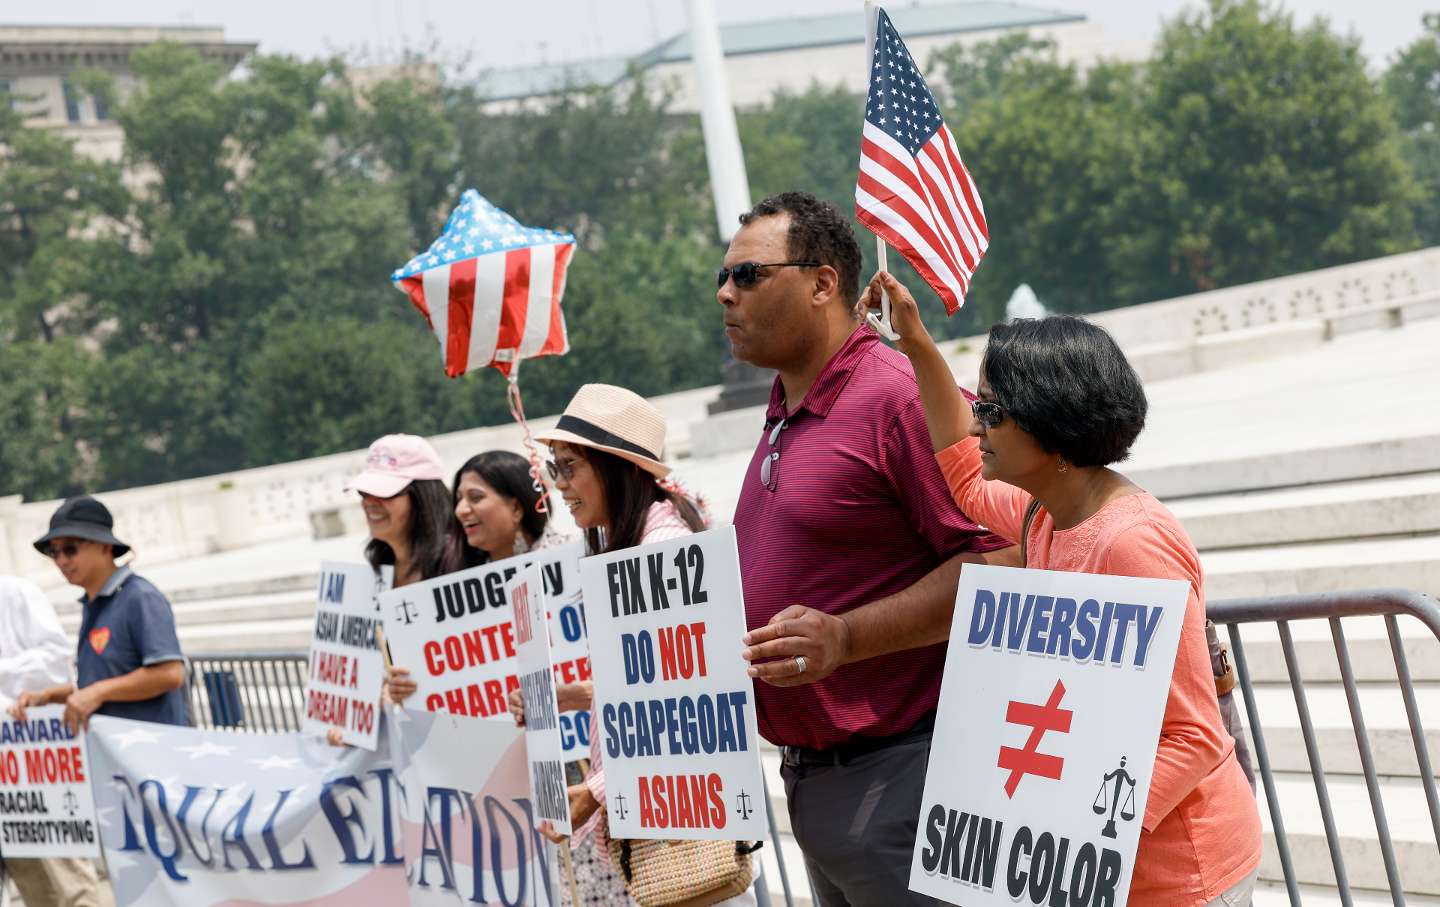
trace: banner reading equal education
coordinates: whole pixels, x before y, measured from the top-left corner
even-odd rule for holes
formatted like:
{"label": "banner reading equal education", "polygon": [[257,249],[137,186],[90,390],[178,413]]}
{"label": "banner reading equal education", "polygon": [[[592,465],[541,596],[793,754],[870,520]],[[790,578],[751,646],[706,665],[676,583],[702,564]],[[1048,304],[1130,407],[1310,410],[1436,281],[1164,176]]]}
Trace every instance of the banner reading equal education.
{"label": "banner reading equal education", "polygon": [[726,526],[682,538],[585,558],[581,563],[581,580],[590,620],[590,639],[596,667],[594,712],[599,718],[610,834],[617,838],[763,840],[768,830],[752,684],[741,655],[745,621],[734,529]]}
{"label": "banner reading equal education", "polygon": [[[508,718],[508,693],[519,688],[513,621],[504,584],[530,564],[539,566],[550,611],[556,678],[561,684],[591,679],[585,619],[579,593],[578,566],[584,545],[574,543],[540,550],[403,587],[381,595],[379,601],[393,663],[409,670],[418,687],[412,702],[414,708],[480,718]],[[590,723],[588,713],[567,713],[558,717],[568,761],[588,756]]]}
{"label": "banner reading equal education", "polygon": [[910,889],[965,907],[1066,904],[1075,907],[1125,907],[1186,605],[1189,584],[1177,581],[966,565],[961,575],[912,862]]}
{"label": "banner reading equal education", "polygon": [[51,705],[28,708],[24,722],[0,713],[0,854],[8,858],[55,857],[97,857],[101,853],[91,788],[91,770],[83,731],[73,736],[63,724],[64,705]]}

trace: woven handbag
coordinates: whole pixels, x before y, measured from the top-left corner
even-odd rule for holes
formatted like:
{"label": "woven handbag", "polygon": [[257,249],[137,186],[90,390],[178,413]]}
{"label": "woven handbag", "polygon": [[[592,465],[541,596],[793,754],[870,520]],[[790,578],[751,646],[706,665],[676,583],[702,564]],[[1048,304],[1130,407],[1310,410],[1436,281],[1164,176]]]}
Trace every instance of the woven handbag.
{"label": "woven handbag", "polygon": [[621,874],[630,895],[641,907],[707,907],[742,894],[750,887],[753,877],[751,856],[764,842],[705,841],[617,840],[611,837],[608,846],[610,858]]}

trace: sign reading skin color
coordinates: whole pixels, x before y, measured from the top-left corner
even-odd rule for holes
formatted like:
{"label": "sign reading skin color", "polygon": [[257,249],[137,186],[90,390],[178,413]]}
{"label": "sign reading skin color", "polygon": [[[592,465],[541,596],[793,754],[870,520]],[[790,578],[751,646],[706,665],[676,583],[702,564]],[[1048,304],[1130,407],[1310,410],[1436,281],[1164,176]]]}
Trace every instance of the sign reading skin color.
{"label": "sign reading skin color", "polygon": [[517,655],[525,713],[525,741],[530,774],[531,796],[537,823],[549,819],[557,832],[568,835],[572,832],[562,744],[558,720],[557,694],[546,615],[547,605],[539,567],[532,564],[506,585],[514,616]]}
{"label": "sign reading skin color", "polygon": [[965,907],[1065,904],[1122,907],[1126,902],[1189,590],[1186,582],[967,565],[961,575],[912,862],[910,889]]}
{"label": "sign reading skin color", "polygon": [[343,743],[371,751],[376,750],[379,699],[384,678],[383,658],[376,644],[375,627],[378,622],[377,595],[388,589],[389,583],[369,566],[322,561],[306,689],[306,713],[301,732],[323,737],[331,727],[339,729]]}
{"label": "sign reading skin color", "polygon": [[585,558],[581,563],[582,586],[589,609],[592,651],[596,662],[594,710],[603,756],[609,829],[614,838],[761,840],[768,834],[752,683],[741,655],[745,616],[734,528],[724,527],[676,539]]}
{"label": "sign reading skin color", "polygon": [[[590,680],[591,672],[584,611],[581,603],[578,566],[584,547],[578,542],[539,550],[407,586],[380,595],[379,602],[394,665],[409,669],[418,689],[407,705],[413,708],[465,716],[510,720],[507,699],[510,692],[520,687],[514,632],[505,584],[530,564],[539,567],[551,613],[554,664],[557,683]],[[558,717],[567,761],[589,756],[590,715],[585,712],[570,712]]]}
{"label": "sign reading skin color", "polygon": [[0,851],[6,858],[99,857],[100,841],[91,787],[91,769],[84,732],[72,736],[63,725],[64,705],[30,707],[23,722],[6,715],[0,716]]}

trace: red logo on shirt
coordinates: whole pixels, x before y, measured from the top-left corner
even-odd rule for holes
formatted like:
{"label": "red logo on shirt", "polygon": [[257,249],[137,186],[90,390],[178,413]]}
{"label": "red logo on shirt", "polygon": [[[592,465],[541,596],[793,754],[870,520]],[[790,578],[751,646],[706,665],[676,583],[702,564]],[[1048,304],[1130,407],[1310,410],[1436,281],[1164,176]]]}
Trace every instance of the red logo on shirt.
{"label": "red logo on shirt", "polygon": [[109,627],[103,627],[92,630],[89,634],[89,641],[92,647],[97,654],[102,654],[110,639],[111,634]]}

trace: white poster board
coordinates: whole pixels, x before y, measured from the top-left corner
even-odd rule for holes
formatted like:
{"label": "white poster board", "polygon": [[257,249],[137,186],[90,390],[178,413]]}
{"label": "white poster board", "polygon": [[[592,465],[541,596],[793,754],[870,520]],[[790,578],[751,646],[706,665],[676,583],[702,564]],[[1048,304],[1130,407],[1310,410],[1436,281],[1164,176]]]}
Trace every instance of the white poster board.
{"label": "white poster board", "polygon": [[337,728],[344,743],[371,751],[376,749],[379,701],[384,677],[383,657],[376,644],[377,595],[389,588],[388,573],[379,575],[368,565],[322,562],[317,595],[316,617],[310,650],[306,688],[306,711],[301,732],[325,738],[329,728]]}
{"label": "white poster board", "polygon": [[525,707],[525,740],[535,818],[536,822],[550,821],[557,832],[568,835],[572,832],[557,701],[557,692],[551,652],[547,604],[539,567],[533,564],[516,576],[506,587],[514,618],[517,656],[521,689]]}
{"label": "white poster board", "polygon": [[[513,624],[504,585],[532,563],[540,569],[551,613],[557,683],[568,683],[592,679],[584,611],[579,596],[578,566],[584,545],[577,542],[527,553],[390,591],[379,598],[393,664],[407,668],[417,684],[417,692],[407,705],[417,710],[442,711],[457,715],[510,720],[505,699],[519,685]],[[571,712],[559,717],[567,761],[588,757],[590,720],[588,714]]]}
{"label": "white poster board", "polygon": [[912,862],[910,889],[950,902],[964,905],[1125,904],[1188,595],[1187,582],[995,567],[966,564],[961,575]]}
{"label": "white poster board", "polygon": [[65,706],[50,705],[26,709],[26,721],[20,721],[0,712],[0,854],[7,858],[99,857],[100,841],[91,786],[91,769],[84,732],[72,736],[61,721]]}
{"label": "white poster board", "polygon": [[752,683],[741,655],[745,620],[734,528],[727,526],[686,537],[584,558],[580,566],[596,669],[594,710],[602,751],[610,832],[615,838],[763,840],[768,832]]}

